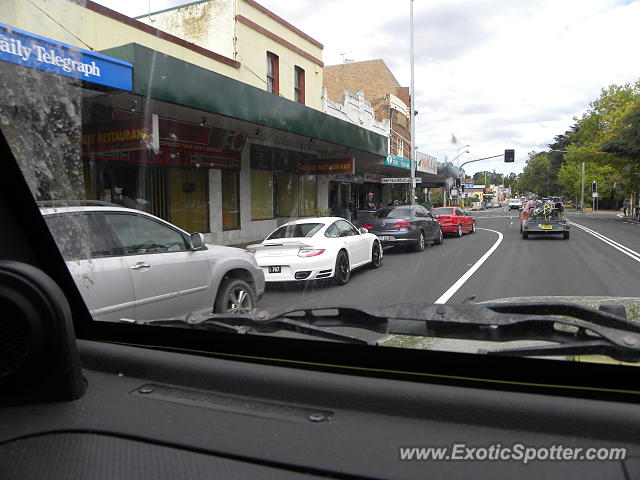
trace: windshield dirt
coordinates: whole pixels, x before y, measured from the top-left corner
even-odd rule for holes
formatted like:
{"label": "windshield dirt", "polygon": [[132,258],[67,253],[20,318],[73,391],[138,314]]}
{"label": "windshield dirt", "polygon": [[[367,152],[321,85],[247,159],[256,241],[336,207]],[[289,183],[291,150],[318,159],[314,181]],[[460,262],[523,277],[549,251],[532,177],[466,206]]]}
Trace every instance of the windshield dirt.
{"label": "windshield dirt", "polygon": [[[598,310],[602,305],[624,305],[615,314],[637,322],[640,302],[640,75],[633,59],[640,14],[640,1],[605,0],[556,2],[539,0],[515,7],[511,2],[480,2],[471,9],[466,1],[409,2],[391,11],[383,1],[326,2],[310,16],[311,1],[237,0],[124,2],[116,0],[9,0],[0,3],[0,125],[95,321],[150,321],[216,314],[239,315],[308,306],[390,308],[405,304],[570,303]],[[332,331],[361,336],[368,343],[403,347],[477,352],[487,347],[483,340],[419,338],[331,325]],[[518,339],[518,346],[533,346],[545,339]],[[553,358],[587,360],[587,356],[559,354]],[[264,240],[291,239],[281,245],[265,245]]]}

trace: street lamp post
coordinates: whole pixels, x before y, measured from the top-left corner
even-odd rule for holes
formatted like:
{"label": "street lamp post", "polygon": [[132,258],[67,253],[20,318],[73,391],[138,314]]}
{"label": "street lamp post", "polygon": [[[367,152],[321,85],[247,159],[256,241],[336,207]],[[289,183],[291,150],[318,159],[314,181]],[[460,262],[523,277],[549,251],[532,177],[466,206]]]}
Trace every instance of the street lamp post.
{"label": "street lamp post", "polygon": [[414,70],[414,43],[413,20],[413,0],[410,0],[410,83],[410,101],[411,141],[411,177],[410,200],[410,204],[415,204],[416,173],[416,162],[415,139],[415,101]]}

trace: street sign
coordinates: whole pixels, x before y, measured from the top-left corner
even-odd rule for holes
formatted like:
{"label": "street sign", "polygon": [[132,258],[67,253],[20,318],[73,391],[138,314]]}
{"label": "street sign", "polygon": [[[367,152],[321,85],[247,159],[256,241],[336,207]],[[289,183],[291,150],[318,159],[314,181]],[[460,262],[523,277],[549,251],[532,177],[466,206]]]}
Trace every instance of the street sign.
{"label": "street sign", "polygon": [[598,192],[596,191],[597,192],[593,192],[592,195],[593,198],[598,198]]}
{"label": "street sign", "polygon": [[[411,177],[402,177],[398,178],[390,177],[385,177],[381,179],[381,183],[386,184],[400,184],[404,183],[409,184],[411,183]],[[418,183],[422,183],[422,179],[417,177],[415,179],[417,184]]]}

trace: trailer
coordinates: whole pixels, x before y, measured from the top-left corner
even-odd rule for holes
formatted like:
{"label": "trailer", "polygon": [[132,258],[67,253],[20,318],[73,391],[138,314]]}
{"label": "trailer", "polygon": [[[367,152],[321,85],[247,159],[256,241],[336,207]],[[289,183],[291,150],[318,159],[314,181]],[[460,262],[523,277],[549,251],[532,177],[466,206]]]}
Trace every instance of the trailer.
{"label": "trailer", "polygon": [[526,205],[521,214],[520,221],[520,231],[523,239],[527,239],[532,234],[560,234],[565,239],[570,239],[570,225],[564,213],[564,207],[561,202],[545,201],[531,201]]}

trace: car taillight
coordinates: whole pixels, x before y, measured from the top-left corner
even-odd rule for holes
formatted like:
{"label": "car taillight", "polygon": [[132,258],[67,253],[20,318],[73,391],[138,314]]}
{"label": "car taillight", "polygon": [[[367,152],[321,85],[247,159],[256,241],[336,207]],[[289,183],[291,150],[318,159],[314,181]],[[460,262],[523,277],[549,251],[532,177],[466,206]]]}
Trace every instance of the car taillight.
{"label": "car taillight", "polygon": [[410,222],[405,220],[403,221],[401,221],[394,223],[395,228],[396,227],[408,227],[410,226]]}
{"label": "car taillight", "polygon": [[297,255],[304,258],[316,256],[321,254],[324,253],[325,249],[300,249]]}
{"label": "car taillight", "polygon": [[362,228],[371,229],[373,228],[373,225],[371,224],[364,224],[363,226],[362,224]]}

